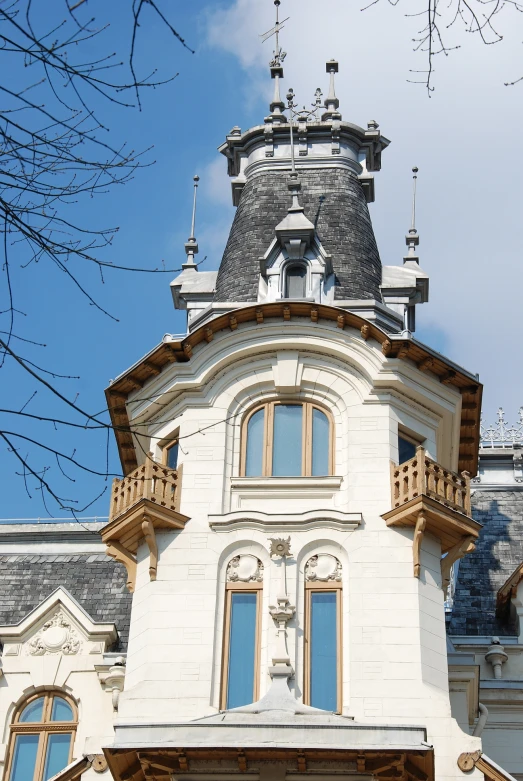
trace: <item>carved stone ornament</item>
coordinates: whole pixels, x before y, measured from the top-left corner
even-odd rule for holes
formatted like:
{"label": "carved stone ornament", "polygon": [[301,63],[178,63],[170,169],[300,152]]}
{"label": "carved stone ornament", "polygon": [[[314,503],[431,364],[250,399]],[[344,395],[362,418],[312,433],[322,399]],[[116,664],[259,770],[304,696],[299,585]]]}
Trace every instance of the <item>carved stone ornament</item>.
{"label": "carved stone ornament", "polygon": [[305,579],[308,581],[317,581],[322,582],[335,581],[339,582],[342,578],[342,567],[340,561],[334,555],[322,553],[324,554],[316,554],[307,561],[305,569]]}
{"label": "carved stone ornament", "polygon": [[61,653],[65,655],[74,655],[78,653],[81,647],[81,641],[76,631],[66,616],[61,610],[57,610],[51,619],[46,622],[39,631],[28,643],[28,652],[30,655],[39,656],[56,653]]}
{"label": "carved stone ornament", "polygon": [[228,582],[259,582],[263,581],[263,574],[264,566],[260,559],[250,554],[242,554],[234,557],[228,564],[226,578]]}
{"label": "carved stone ornament", "polygon": [[291,540],[290,536],[286,538],[270,538],[270,557],[275,556],[286,557],[291,555],[290,546]]}

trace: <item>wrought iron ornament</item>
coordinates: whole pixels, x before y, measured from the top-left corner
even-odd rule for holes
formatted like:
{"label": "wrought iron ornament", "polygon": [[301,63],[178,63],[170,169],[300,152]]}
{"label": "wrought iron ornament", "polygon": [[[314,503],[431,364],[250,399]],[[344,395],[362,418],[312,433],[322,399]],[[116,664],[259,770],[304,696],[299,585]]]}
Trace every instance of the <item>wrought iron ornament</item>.
{"label": "wrought iron ornament", "polygon": [[523,406],[519,408],[519,421],[515,424],[510,424],[506,422],[503,408],[499,408],[497,414],[498,419],[496,423],[485,425],[481,422],[480,436],[482,448],[512,448],[516,445],[523,446]]}

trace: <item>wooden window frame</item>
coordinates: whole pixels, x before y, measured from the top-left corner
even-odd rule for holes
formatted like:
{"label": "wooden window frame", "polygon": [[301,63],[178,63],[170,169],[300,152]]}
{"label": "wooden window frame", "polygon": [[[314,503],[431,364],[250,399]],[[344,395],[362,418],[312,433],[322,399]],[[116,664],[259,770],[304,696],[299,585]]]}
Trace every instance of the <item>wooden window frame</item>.
{"label": "wooden window frame", "polygon": [[[48,690],[38,692],[23,700],[16,710],[10,729],[8,752],[4,777],[6,781],[10,781],[14,756],[15,745],[17,736],[27,734],[38,735],[38,745],[33,779],[27,779],[27,781],[41,781],[44,773],[49,735],[66,733],[71,735],[68,764],[72,763],[73,751],[78,725],[78,710],[75,701],[62,691]],[[63,699],[72,708],[73,720],[68,722],[58,721],[51,721],[52,705],[55,698]],[[20,722],[19,719],[25,709],[33,702],[44,697],[44,702],[41,722]]]}
{"label": "wooden window frame", "polygon": [[[180,446],[179,445],[179,435],[177,435],[162,446],[162,463],[164,466],[168,466],[168,454],[170,449],[176,445]],[[178,469],[179,464],[177,463],[176,469]],[[179,453],[178,458],[179,460]]]}
{"label": "wooden window frame", "polygon": [[328,476],[334,475],[335,465],[334,420],[330,411],[314,401],[290,399],[271,400],[257,405],[247,412],[243,420],[241,430],[240,476],[246,477],[248,425],[253,415],[261,409],[265,409],[262,460],[262,474],[258,477],[272,477],[272,465],[274,434],[274,408],[279,405],[303,406],[302,425],[302,467],[300,477],[312,477],[312,450],[313,410],[316,409],[325,414],[329,423],[329,453]]}
{"label": "wooden window frame", "polygon": [[311,632],[311,597],[313,593],[324,592],[336,592],[336,630],[337,634],[336,641],[337,663],[337,712],[342,713],[342,674],[343,670],[342,661],[342,600],[343,596],[342,583],[335,581],[322,582],[312,581],[305,581],[305,590],[304,669],[304,683],[303,687],[304,695],[303,700],[305,704],[310,705],[310,681],[311,663],[310,658],[311,644],[310,640]]}
{"label": "wooden window frame", "polygon": [[256,605],[255,636],[254,678],[253,695],[253,702],[257,701],[259,694],[259,681],[261,642],[261,625],[263,586],[263,582],[251,582],[247,583],[235,582],[227,582],[225,591],[222,666],[220,698],[220,710],[227,710],[227,697],[229,665],[232,593],[256,592],[257,596]]}

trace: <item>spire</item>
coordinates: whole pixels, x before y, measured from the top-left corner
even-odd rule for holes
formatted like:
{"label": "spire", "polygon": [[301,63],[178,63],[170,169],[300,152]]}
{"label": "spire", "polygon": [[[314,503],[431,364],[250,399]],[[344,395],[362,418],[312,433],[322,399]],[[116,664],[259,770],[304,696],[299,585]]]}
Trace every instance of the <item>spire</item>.
{"label": "spire", "polygon": [[415,227],[416,211],[416,189],[418,168],[413,166],[413,186],[411,227],[406,237],[406,242],[408,249],[407,255],[404,258],[404,263],[413,262],[419,265],[419,258],[415,249],[419,244],[419,236]]}
{"label": "spire", "polygon": [[286,56],[286,52],[282,50],[279,44],[279,33],[290,16],[280,22],[279,17],[279,12],[280,0],[274,0],[274,4],[276,8],[276,22],[275,26],[261,35],[263,43],[274,35],[275,37],[275,43],[274,58],[269,62],[271,77],[274,81],[274,90],[273,99],[270,105],[270,114],[267,120],[278,123],[285,123],[285,118],[283,111],[285,107],[280,95],[280,79],[284,76],[282,63]]}
{"label": "spire", "polygon": [[329,93],[324,103],[326,110],[322,116],[323,121],[341,120],[341,115],[338,111],[339,105],[339,101],[335,93],[335,74],[338,73],[339,67],[338,61],[332,59],[326,62],[326,72],[330,74],[330,78]]}
{"label": "spire", "polygon": [[197,270],[197,266],[193,257],[198,254],[199,248],[195,236],[195,223],[196,211],[197,191],[199,179],[198,174],[193,177],[194,184],[193,207],[192,213],[191,232],[187,242],[185,244],[185,251],[187,256],[187,260],[182,266],[182,270],[191,269]]}

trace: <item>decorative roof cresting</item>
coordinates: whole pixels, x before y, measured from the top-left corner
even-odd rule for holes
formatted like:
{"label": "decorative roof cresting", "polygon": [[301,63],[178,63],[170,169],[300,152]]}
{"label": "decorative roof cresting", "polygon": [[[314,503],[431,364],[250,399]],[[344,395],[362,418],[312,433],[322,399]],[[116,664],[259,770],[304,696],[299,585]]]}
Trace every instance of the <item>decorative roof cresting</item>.
{"label": "decorative roof cresting", "polygon": [[497,412],[498,421],[485,426],[483,421],[481,422],[480,437],[480,446],[483,448],[510,448],[523,446],[523,405],[518,412],[519,421],[514,424],[509,424],[505,419],[505,411],[500,407]]}

